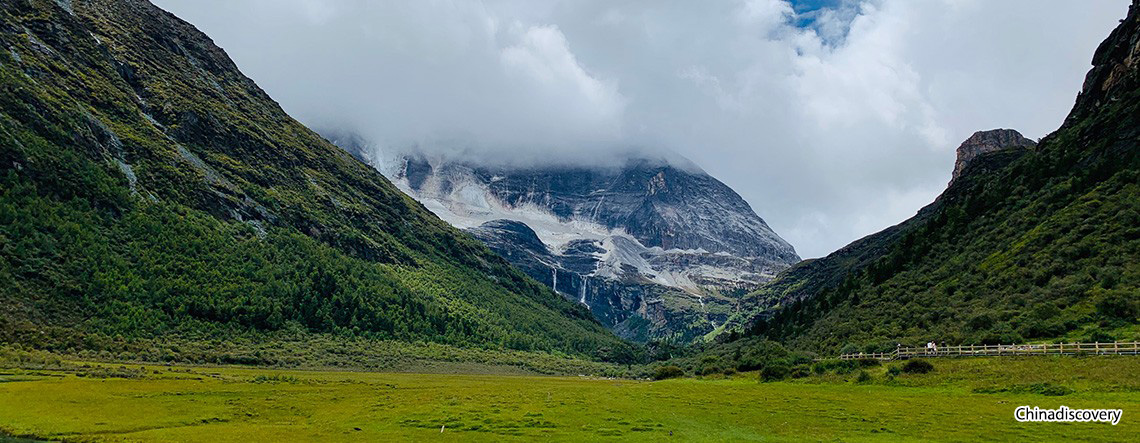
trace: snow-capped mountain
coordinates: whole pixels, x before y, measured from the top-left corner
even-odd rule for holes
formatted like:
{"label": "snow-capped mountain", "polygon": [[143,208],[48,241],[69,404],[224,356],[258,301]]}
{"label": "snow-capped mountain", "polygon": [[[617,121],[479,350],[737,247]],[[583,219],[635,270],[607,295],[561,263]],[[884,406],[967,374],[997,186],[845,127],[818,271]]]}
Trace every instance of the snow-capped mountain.
{"label": "snow-capped mountain", "polygon": [[792,246],[777,235],[736,192],[686,160],[635,157],[613,166],[489,166],[420,155],[384,158],[358,138],[339,136],[331,139],[386,174],[395,184],[446,221],[471,233],[525,272],[568,298],[586,304],[600,321],[627,338],[642,340],[664,338],[687,341],[715,330],[735,308],[735,295],[766,281],[799,260]]}

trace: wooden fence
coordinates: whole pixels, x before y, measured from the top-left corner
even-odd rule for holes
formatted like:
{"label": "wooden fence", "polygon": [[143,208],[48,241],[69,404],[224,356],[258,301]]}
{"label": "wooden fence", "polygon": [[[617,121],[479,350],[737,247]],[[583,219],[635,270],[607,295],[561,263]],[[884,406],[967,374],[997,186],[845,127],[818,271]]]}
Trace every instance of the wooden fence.
{"label": "wooden fence", "polygon": [[923,357],[957,357],[980,356],[1021,356],[1044,355],[1140,355],[1140,342],[1114,342],[1110,343],[1063,343],[979,345],[939,346],[936,351],[921,347],[899,346],[895,351],[887,353],[858,353],[842,354],[838,358],[843,360],[858,359],[896,360]]}

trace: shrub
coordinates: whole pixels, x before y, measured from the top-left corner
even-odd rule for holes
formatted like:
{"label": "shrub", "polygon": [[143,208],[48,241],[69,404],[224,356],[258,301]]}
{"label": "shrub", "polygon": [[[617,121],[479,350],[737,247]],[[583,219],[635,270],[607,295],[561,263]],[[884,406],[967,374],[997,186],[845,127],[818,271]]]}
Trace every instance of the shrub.
{"label": "shrub", "polygon": [[780,360],[785,361],[789,358],[789,352],[779,343],[765,340],[749,343],[736,352],[738,355],[733,358],[737,370],[742,371],[750,371],[759,369],[770,364],[774,361]]}
{"label": "shrub", "polygon": [[863,346],[863,352],[868,353],[876,353],[891,352],[896,349],[896,344],[888,342],[877,342],[873,343],[869,343]]}
{"label": "shrub", "polygon": [[788,366],[781,364],[773,364],[764,367],[761,371],[761,378],[765,381],[776,381],[786,379],[790,373],[790,370]]}
{"label": "shrub", "polygon": [[1115,337],[1103,331],[1097,330],[1090,334],[1086,340],[1086,342],[1096,342],[1100,343],[1113,342],[1116,340]]}
{"label": "shrub", "polygon": [[860,384],[865,383],[872,381],[872,378],[868,372],[864,370],[860,370],[858,375],[855,381]]}
{"label": "shrub", "polygon": [[794,354],[791,360],[791,364],[796,365],[810,365],[814,360],[812,355],[804,354]]}
{"label": "shrub", "polygon": [[974,316],[967,322],[967,326],[974,331],[983,331],[992,328],[995,323],[992,316],[987,311]]}
{"label": "shrub", "polygon": [[842,360],[833,365],[836,374],[848,374],[854,371],[858,364],[855,360]]}
{"label": "shrub", "polygon": [[696,371],[697,374],[702,376],[716,374],[722,372],[722,368],[726,367],[721,357],[716,355],[705,355],[702,359]]}
{"label": "shrub", "polygon": [[1063,323],[1055,319],[1044,320],[1033,318],[1023,319],[1023,324],[1019,327],[1019,334],[1025,337],[1055,337],[1063,334],[1066,329]]}
{"label": "shrub", "polygon": [[657,380],[661,380],[680,377],[684,376],[684,371],[680,367],[672,365],[665,366],[660,366],[655,369],[653,375],[653,379]]}
{"label": "shrub", "polygon": [[258,375],[251,381],[254,383],[298,383],[300,380],[295,377],[291,376],[281,375],[273,375],[269,376],[263,375]]}
{"label": "shrub", "polygon": [[853,372],[856,368],[858,364],[855,360],[836,360],[826,360],[816,363],[813,368],[816,373],[821,375],[829,371],[832,371],[838,374],[847,374]]}
{"label": "shrub", "polygon": [[896,366],[892,366],[887,369],[887,375],[891,377],[894,377],[899,375],[902,373],[902,369],[900,367]]}
{"label": "shrub", "polygon": [[723,374],[726,376],[731,376],[736,374],[737,373],[736,369],[732,368],[727,368],[723,370]]}
{"label": "shrub", "polygon": [[1029,393],[1050,396],[1063,396],[1071,394],[1076,391],[1063,385],[1056,385],[1049,383],[1036,383],[1038,384],[1018,385],[1014,385],[1006,387],[985,387],[975,388],[972,392],[985,394],[1002,393]]}
{"label": "shrub", "polygon": [[923,374],[928,373],[934,370],[934,366],[930,363],[924,360],[916,360],[908,360],[902,367],[901,372],[909,374]]}
{"label": "shrub", "polygon": [[1107,319],[1114,320],[1135,320],[1137,316],[1137,311],[1136,306],[1131,295],[1126,295],[1126,291],[1112,291],[1096,299],[1095,303],[1097,314]]}
{"label": "shrub", "polygon": [[813,369],[807,365],[798,365],[793,367],[790,374],[792,378],[804,378],[810,376]]}
{"label": "shrub", "polygon": [[1055,385],[1048,383],[1031,384],[1027,389],[1027,391],[1046,396],[1066,396],[1076,391],[1063,385]]}

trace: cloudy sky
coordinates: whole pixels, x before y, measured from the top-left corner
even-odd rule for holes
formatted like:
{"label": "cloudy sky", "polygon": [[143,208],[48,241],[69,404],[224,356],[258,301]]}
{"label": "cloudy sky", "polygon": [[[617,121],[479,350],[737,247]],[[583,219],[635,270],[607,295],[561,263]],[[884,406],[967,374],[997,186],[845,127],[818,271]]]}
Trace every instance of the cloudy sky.
{"label": "cloudy sky", "polygon": [[1056,128],[1070,109],[1096,47],[1126,13],[1128,0],[1062,1],[1044,0],[899,0],[575,1],[155,0],[158,4],[201,28],[295,117],[314,127],[356,130],[384,148],[464,146],[492,161],[531,159],[592,162],[605,161],[604,153],[632,148],[678,152],[738,191],[769,224],[805,257],[822,256],[858,238],[908,218],[943,191],[952,170],[955,147],[976,130],[1008,127],[1036,139]]}

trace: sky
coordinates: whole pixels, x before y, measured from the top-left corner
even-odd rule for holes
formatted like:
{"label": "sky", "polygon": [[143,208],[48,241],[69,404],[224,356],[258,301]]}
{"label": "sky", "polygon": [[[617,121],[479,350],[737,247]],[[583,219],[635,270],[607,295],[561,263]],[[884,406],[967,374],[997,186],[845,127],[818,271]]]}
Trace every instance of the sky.
{"label": "sky", "polygon": [[905,220],[940,194],[950,179],[957,145],[979,129],[1012,128],[1035,140],[1057,128],[1071,108],[1096,47],[1127,13],[1128,0],[1061,1],[1057,0],[833,0],[619,1],[594,0],[410,1],[338,0],[153,0],[205,32],[292,115],[313,128],[356,131],[382,150],[461,151],[485,162],[607,163],[628,150],[681,154],[740,193],[760,215],[805,258],[823,256],[859,238]]}

